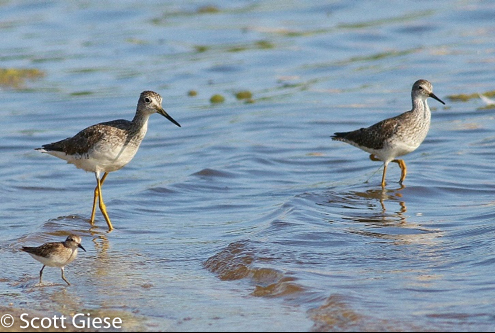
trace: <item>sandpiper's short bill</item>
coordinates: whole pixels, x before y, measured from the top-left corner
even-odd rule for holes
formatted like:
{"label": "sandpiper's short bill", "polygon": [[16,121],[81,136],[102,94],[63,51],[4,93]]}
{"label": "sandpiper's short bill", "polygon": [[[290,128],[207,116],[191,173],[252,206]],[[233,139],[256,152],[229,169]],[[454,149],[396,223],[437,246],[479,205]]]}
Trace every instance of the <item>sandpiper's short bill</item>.
{"label": "sandpiper's short bill", "polygon": [[42,277],[44,266],[55,267],[61,267],[62,278],[69,286],[70,284],[64,275],[64,267],[76,259],[78,252],[78,247],[87,252],[81,244],[81,238],[76,235],[69,235],[64,242],[49,242],[37,247],[22,247],[22,251],[26,252],[43,264],[43,266],[40,272],[40,285],[42,282]]}

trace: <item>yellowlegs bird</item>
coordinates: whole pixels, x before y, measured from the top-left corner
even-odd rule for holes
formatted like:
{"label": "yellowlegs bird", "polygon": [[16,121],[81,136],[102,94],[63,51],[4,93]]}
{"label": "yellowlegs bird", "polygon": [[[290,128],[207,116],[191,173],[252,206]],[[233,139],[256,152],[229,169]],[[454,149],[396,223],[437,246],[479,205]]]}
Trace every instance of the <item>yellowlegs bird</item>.
{"label": "yellowlegs bird", "polygon": [[162,106],[162,98],[158,93],[151,91],[143,91],[140,96],[137,106],[137,111],[132,121],[122,119],[105,122],[90,126],[71,137],[54,143],[44,145],[36,150],[61,158],[81,169],[95,173],[97,185],[94,191],[93,207],[90,221],[92,225],[95,219],[96,203],[98,199],[100,209],[107,223],[109,231],[114,230],[103,200],[101,188],[109,172],[115,171],[120,169],[130,162],[135,155],[147,131],[149,116],[154,113],[159,113],[176,125],[180,127],[179,123],[166,113]]}
{"label": "yellowlegs bird", "polygon": [[69,286],[70,284],[64,275],[64,267],[76,259],[78,251],[78,247],[87,252],[81,244],[81,238],[76,235],[69,235],[64,242],[50,242],[37,247],[22,247],[22,251],[24,251],[43,264],[43,266],[40,272],[40,285],[42,282],[42,273],[45,266],[54,267],[61,267],[62,278]]}
{"label": "yellowlegs bird", "polygon": [[411,93],[412,101],[412,110],[403,113],[397,116],[383,120],[369,127],[349,132],[342,132],[334,133],[331,139],[345,142],[355,146],[371,154],[370,159],[374,161],[382,161],[384,166],[381,186],[385,187],[385,180],[387,167],[390,162],[398,163],[401,169],[401,177],[399,183],[402,184],[406,177],[407,169],[405,162],[401,159],[396,159],[396,157],[405,155],[413,151],[418,148],[425,138],[429,130],[431,118],[431,114],[426,98],[431,97],[443,104],[446,104],[433,93],[432,84],[426,80],[418,80],[413,84]]}

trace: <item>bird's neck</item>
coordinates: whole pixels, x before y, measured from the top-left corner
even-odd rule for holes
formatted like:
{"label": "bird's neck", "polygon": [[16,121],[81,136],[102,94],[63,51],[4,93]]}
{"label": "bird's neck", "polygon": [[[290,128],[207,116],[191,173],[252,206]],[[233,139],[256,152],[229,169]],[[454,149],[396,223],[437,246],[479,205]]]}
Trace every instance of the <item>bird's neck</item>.
{"label": "bird's neck", "polygon": [[133,126],[136,130],[137,131],[141,132],[142,131],[146,132],[147,131],[148,121],[150,114],[144,113],[137,111],[132,121],[133,125]]}
{"label": "bird's neck", "polygon": [[431,113],[426,99],[413,99],[413,108],[414,112],[421,114],[425,118],[429,118],[431,117]]}

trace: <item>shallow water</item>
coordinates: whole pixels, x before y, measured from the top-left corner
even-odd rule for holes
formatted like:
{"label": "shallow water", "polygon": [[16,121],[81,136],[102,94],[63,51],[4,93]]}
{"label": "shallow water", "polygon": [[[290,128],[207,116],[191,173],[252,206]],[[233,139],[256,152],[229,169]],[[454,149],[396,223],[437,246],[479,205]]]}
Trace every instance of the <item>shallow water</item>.
{"label": "shallow water", "polygon": [[[494,331],[495,270],[493,174],[495,113],[476,97],[461,103],[447,96],[493,91],[495,4],[484,1],[417,1],[413,2],[297,1],[150,1],[64,2],[4,1],[0,3],[1,68],[38,69],[43,75],[15,83],[1,81],[0,215],[3,226],[0,236],[0,304],[16,310],[48,315],[86,313],[123,318],[125,329],[172,331],[429,331],[433,330]],[[122,170],[110,174],[102,191],[115,229],[109,234],[100,212],[93,228],[89,223],[95,177],[33,148],[73,135],[90,124],[120,118],[132,119],[139,92],[150,89],[162,94],[166,111],[182,125],[180,129],[158,115],[151,116],[148,133],[135,159]],[[428,136],[419,149],[405,157],[409,172],[403,188],[397,182],[401,173],[396,164],[389,166],[386,189],[380,188],[381,164],[369,160],[367,154],[354,147],[329,139],[332,132],[356,129],[410,109],[410,88],[421,77],[432,82],[435,94],[447,103],[446,107],[431,99],[432,123]],[[65,271],[72,286],[66,287],[57,268],[45,268],[43,286],[37,285],[40,265],[18,248],[64,239],[69,231],[81,235],[85,251]],[[247,89],[253,94],[252,101],[238,100],[234,94]],[[224,95],[224,104],[209,103],[213,94]],[[199,93],[194,97],[187,96],[190,89]]]}

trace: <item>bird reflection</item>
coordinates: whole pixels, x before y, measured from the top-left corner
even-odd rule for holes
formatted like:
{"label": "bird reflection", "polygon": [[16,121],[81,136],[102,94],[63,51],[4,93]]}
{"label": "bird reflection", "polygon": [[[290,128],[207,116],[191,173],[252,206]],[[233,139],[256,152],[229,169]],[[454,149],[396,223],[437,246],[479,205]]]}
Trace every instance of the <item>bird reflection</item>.
{"label": "bird reflection", "polygon": [[[408,211],[406,201],[414,196],[415,190],[407,191],[405,186],[399,185],[387,188],[368,188],[361,185],[355,185],[353,189],[348,186],[345,191],[329,191],[325,192],[324,202],[317,203],[324,208],[327,221],[331,223],[333,228],[342,229],[347,233],[368,237],[373,241],[378,240],[391,241],[395,244],[421,244],[430,245],[443,234],[440,230],[423,223]],[[416,206],[413,211],[417,210]]]}
{"label": "bird reflection", "polygon": [[[379,188],[375,189],[369,189],[364,192],[351,192],[355,197],[368,199],[369,200],[376,200],[380,203],[381,209],[380,214],[374,216],[373,220],[382,221],[389,221],[394,219],[394,217],[398,217],[400,223],[406,223],[406,218],[405,213],[407,212],[407,208],[401,192],[405,187],[404,185],[400,185],[398,188],[394,189]],[[399,204],[399,210],[395,212],[397,214],[391,215],[387,214],[386,201],[391,203],[395,202]],[[366,220],[369,221],[371,217],[367,217]]]}
{"label": "bird reflection", "polygon": [[95,248],[98,254],[98,257],[105,256],[109,248],[109,242],[107,236],[99,231],[97,227],[93,226],[89,229],[89,232],[93,238],[92,239],[93,243],[95,244]]}

